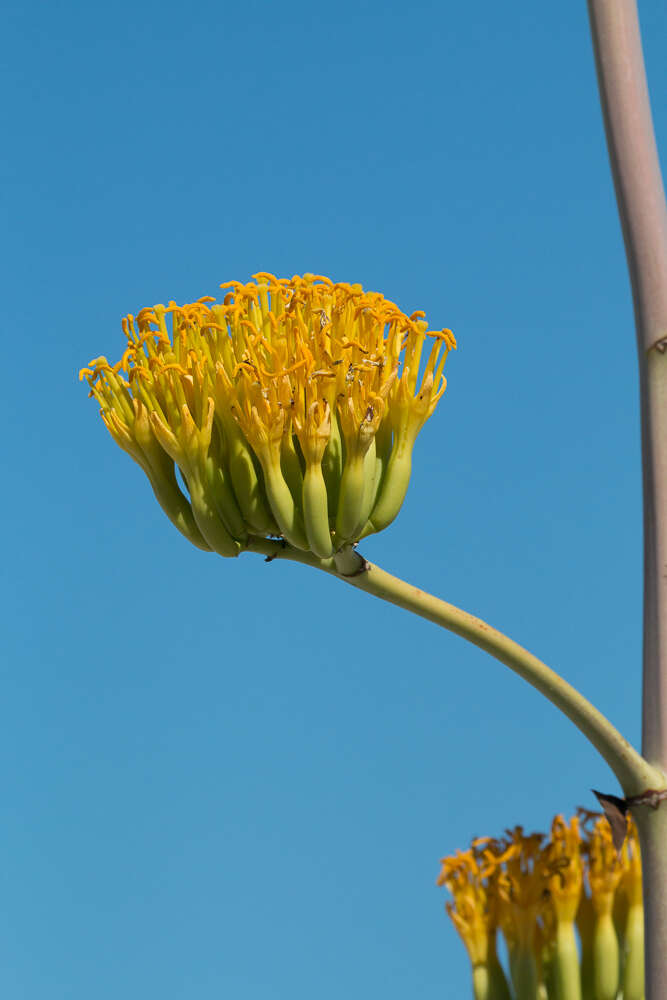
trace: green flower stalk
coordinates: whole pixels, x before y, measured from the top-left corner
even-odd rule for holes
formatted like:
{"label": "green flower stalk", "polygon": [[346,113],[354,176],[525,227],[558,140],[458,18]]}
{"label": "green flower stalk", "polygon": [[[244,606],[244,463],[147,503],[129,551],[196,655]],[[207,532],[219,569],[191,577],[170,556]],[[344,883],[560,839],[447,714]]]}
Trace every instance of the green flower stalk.
{"label": "green flower stalk", "polygon": [[620,952],[618,938],[613,919],[614,898],[623,874],[622,860],[615,849],[607,821],[600,818],[593,827],[587,846],[588,865],[587,873],[594,913],[592,949],[593,959],[593,987],[595,1000],[615,1000],[620,986]]}
{"label": "green flower stalk", "polygon": [[592,1000],[594,993],[594,968],[593,945],[593,935],[595,920],[595,914],[590,896],[584,893],[581,898],[576,921],[576,925],[579,937],[581,958],[581,988],[583,1000]]}
{"label": "green flower stalk", "polygon": [[542,835],[536,834],[524,836],[522,827],[517,827],[508,833],[502,853],[496,857],[496,864],[502,864],[498,878],[500,901],[500,925],[506,941],[510,958],[510,973],[515,997],[519,1000],[535,1000],[542,978],[543,944],[546,936],[538,920],[542,908],[544,891]]}
{"label": "green flower stalk", "polygon": [[[444,362],[456,343],[450,330],[429,331],[421,311],[408,316],[381,295],[311,274],[282,280],[262,271],[249,283],[230,282],[222,304],[207,296],[190,305],[146,308],[122,321],[128,345],[120,361],[113,367],[102,357],[80,372],[100,405],[102,417],[113,438],[143,468],[163,509],[183,534],[197,546],[226,557],[237,555],[259,539],[280,538],[292,549],[326,561],[341,548],[389,525],[401,507],[408,486],[412,450],[417,434],[445,391]],[[421,374],[420,358],[426,342],[431,346]],[[187,493],[178,486],[177,471],[181,474]]]}
{"label": "green flower stalk", "polygon": [[624,871],[620,886],[620,892],[625,898],[625,917],[623,933],[622,980],[622,992],[624,1000],[643,1000],[645,971],[644,954],[644,915],[641,860],[638,840],[635,832],[627,839],[623,848],[623,857]]}
{"label": "green flower stalk", "polygon": [[568,683],[520,645],[476,617],[386,573],[354,551],[359,540],[388,526],[398,514],[408,487],[415,440],[445,391],[444,363],[457,342],[450,330],[430,331],[421,311],[407,315],[378,293],[311,274],[284,280],[262,271],[250,283],[227,282],[222,303],[207,296],[189,305],[156,305],[122,321],[128,345],[116,365],[98,357],[79,373],[87,380],[112,438],[142,467],[161,506],[181,533],[199,548],[232,558],[245,551],[300,562],[335,575],[350,585],[428,619],[478,645],[526,679],[578,726],[610,765],[627,795],[664,787],[665,776],[641,757],[599,711]]}
{"label": "green flower stalk", "polygon": [[545,858],[548,871],[552,872],[548,884],[548,890],[556,923],[552,961],[553,967],[553,991],[557,1000],[581,1000],[581,990],[579,960],[575,929],[575,920],[581,897],[583,881],[583,868],[580,852],[579,819],[573,816],[568,825],[562,816],[556,816],[552,824],[551,835]]}

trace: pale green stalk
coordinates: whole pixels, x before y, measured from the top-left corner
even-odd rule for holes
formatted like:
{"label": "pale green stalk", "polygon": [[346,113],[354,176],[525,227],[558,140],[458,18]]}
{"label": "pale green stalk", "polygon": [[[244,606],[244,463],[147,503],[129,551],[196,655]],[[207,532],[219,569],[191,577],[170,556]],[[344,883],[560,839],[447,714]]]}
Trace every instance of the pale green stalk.
{"label": "pale green stalk", "polygon": [[620,958],[618,940],[611,913],[598,914],[593,931],[593,993],[595,1000],[616,1000],[619,984]]}
{"label": "pale green stalk", "polygon": [[540,977],[540,981],[538,987],[538,1000],[562,1000],[557,993],[556,978],[557,973],[556,966],[556,958],[553,947],[550,949],[543,949],[541,958]]}
{"label": "pale green stalk", "polygon": [[490,996],[490,986],[488,969],[485,964],[479,964],[472,967],[472,983],[474,1000],[489,1000]]}
{"label": "pale green stalk", "polygon": [[[271,509],[281,533],[290,544],[300,549],[306,550],[308,546],[301,514],[294,503],[294,496],[286,481],[279,463],[271,460],[270,455],[262,464],[266,493]],[[301,496],[301,483],[297,496]]]}
{"label": "pale green stalk", "polygon": [[229,557],[238,555],[241,546],[230,534],[220,518],[217,506],[209,485],[205,482],[204,478],[191,474],[188,480],[188,487],[190,495],[190,501],[195,521],[200,532],[210,548],[222,556]]}
{"label": "pale green stalk", "polygon": [[365,480],[364,455],[358,451],[347,455],[341,481],[336,523],[336,532],[337,538],[343,541],[356,537],[355,532],[360,522],[366,485]]}
{"label": "pale green stalk", "polygon": [[512,965],[512,979],[516,1000],[538,1000],[538,987],[539,981],[536,961],[532,949],[519,947]]}
{"label": "pale green stalk", "polygon": [[489,1000],[511,1000],[511,996],[510,991],[504,971],[495,953],[489,957],[488,968],[490,990],[489,995]]}
{"label": "pale green stalk", "polygon": [[623,983],[623,1000],[643,1000],[644,996],[644,918],[643,907],[640,903],[629,906],[625,928]]}
{"label": "pale green stalk", "polygon": [[572,720],[602,755],[614,771],[626,794],[633,794],[631,789],[639,789],[662,780],[662,775],[652,769],[601,713],[565,680],[521,646],[480,619],[392,576],[373,564],[364,563],[366,568],[357,575],[344,577],[345,581],[358,588],[406,609],[439,625],[465,638],[503,662],[535,687]]}
{"label": "pale green stalk", "polygon": [[252,531],[261,534],[278,534],[278,528],[264,498],[264,486],[250,447],[240,430],[237,422],[230,413],[223,421],[223,433],[227,448],[227,462],[230,472],[232,486],[245,522]]}
{"label": "pale green stalk", "polygon": [[511,1000],[511,996],[503,970],[496,956],[492,956],[487,964],[476,964],[472,969],[473,991],[474,1000]]}
{"label": "pale green stalk", "polygon": [[210,547],[202,535],[195,521],[191,506],[179,487],[176,477],[174,464],[163,451],[164,463],[151,465],[147,462],[141,466],[148,478],[153,489],[154,494],[162,509],[177,528],[192,544],[205,551],[210,551]]}
{"label": "pale green stalk", "polygon": [[327,491],[320,462],[307,464],[303,482],[302,499],[304,522],[309,548],[317,555],[326,558],[332,555],[332,545],[328,514]]}
{"label": "pale green stalk", "polygon": [[406,495],[412,470],[412,452],[414,441],[405,434],[397,437],[382,479],[376,502],[369,520],[371,528],[366,533],[382,531],[397,517]]}
{"label": "pale green stalk", "polygon": [[235,496],[227,481],[221,462],[215,461],[209,456],[206,460],[205,471],[206,487],[227,530],[234,539],[243,542],[247,539],[247,529]]}
{"label": "pale green stalk", "polygon": [[364,488],[360,515],[356,525],[353,537],[359,538],[367,522],[375,501],[376,493],[377,495],[376,480],[378,470],[377,466],[376,445],[375,439],[372,439],[369,447],[364,457]]}
{"label": "pale green stalk", "polygon": [[665,787],[661,772],[650,766],[604,716],[571,685],[527,650],[480,619],[397,578],[365,560],[348,545],[332,559],[319,559],[311,554],[267,539],[251,538],[247,550],[262,553],[271,558],[285,558],[298,561],[326,571],[354,587],[405,609],[461,636],[492,655],[530,683],[571,719],[609,764],[627,795],[635,794],[647,787]]}
{"label": "pale green stalk", "polygon": [[582,1000],[594,1000],[593,983],[593,932],[595,916],[591,899],[584,894],[581,898],[577,918],[577,925],[581,946],[581,955],[580,964]]}
{"label": "pale green stalk", "polygon": [[556,930],[555,952],[553,959],[553,976],[555,991],[555,1000],[581,1000],[581,989],[579,957],[573,921],[558,920]]}
{"label": "pale green stalk", "polygon": [[292,434],[289,433],[283,437],[281,444],[281,452],[280,463],[283,476],[292,496],[297,504],[299,503],[302,495],[303,475],[301,464],[295,445]]}
{"label": "pale green stalk", "polygon": [[339,498],[340,481],[343,467],[343,445],[338,418],[334,407],[331,411],[331,427],[330,436],[322,460],[322,469],[327,489],[328,511],[330,523],[330,527],[334,527]]}
{"label": "pale green stalk", "polygon": [[[667,352],[667,210],[652,121],[635,0],[588,0],[590,20],[603,116],[632,289],[638,348],[642,442],[644,517],[644,619],[643,754],[652,766],[667,772]],[[656,812],[643,805],[634,813],[639,829],[642,855],[646,940],[646,1000],[663,1000],[667,995],[667,808],[664,802]]]}

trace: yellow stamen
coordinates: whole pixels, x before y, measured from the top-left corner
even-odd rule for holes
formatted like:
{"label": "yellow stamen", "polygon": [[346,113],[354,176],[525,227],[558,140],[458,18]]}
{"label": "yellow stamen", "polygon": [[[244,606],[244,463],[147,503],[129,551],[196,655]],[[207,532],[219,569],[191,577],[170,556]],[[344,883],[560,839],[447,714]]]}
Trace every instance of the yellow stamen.
{"label": "yellow stamen", "polygon": [[[631,821],[621,857],[614,847],[607,819],[581,809],[569,822],[556,815],[548,840],[541,834],[524,835],[522,827],[516,827],[499,840],[482,836],[473,840],[471,848],[444,859],[438,883],[448,888],[453,898],[446,908],[466,946],[475,971],[486,955],[484,933],[497,926],[502,930],[508,949],[509,969],[516,997],[595,998],[599,1000],[615,1000],[620,987],[626,1000],[643,1000],[643,914],[641,890],[641,867],[636,829]],[[509,997],[507,990],[501,988],[498,996]],[[620,958],[618,935],[623,950]]]}

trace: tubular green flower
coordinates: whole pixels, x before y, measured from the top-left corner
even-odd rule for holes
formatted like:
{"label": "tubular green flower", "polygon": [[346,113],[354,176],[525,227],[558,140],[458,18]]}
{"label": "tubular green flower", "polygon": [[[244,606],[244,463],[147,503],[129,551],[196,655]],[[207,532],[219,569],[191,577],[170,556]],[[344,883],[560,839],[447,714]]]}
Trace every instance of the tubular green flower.
{"label": "tubular green flower", "polygon": [[[445,906],[469,953],[473,976],[473,996],[486,998],[515,996],[516,1000],[643,1000],[643,914],[641,868],[637,831],[631,818],[623,851],[618,854],[606,819],[583,809],[567,823],[561,815],[554,818],[549,839],[540,834],[525,835],[520,826],[508,831],[503,839],[477,838],[468,850],[443,859],[438,884],[446,886],[454,899]],[[499,981],[495,945],[496,927],[502,931],[506,943],[512,993]],[[622,979],[619,975],[619,936],[623,944]],[[620,927],[618,937],[612,914],[617,916]]]}

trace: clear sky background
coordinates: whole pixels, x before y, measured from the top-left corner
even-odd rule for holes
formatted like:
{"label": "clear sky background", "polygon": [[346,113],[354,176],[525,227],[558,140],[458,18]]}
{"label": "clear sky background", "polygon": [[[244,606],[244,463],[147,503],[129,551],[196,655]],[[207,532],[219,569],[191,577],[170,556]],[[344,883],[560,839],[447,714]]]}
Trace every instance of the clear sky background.
{"label": "clear sky background", "polygon": [[[122,354],[121,315],[159,301],[188,302],[262,269],[284,276],[311,271],[362,284],[456,332],[460,350],[448,360],[449,389],[418,441],[410,492],[397,523],[361,548],[381,566],[486,618],[563,672],[637,744],[640,738],[641,542],[637,391],[631,303],[598,103],[585,5],[479,2],[220,3],[123,0],[107,6],[57,1],[8,3],[3,14],[1,182],[5,448],[2,579],[0,993],[15,1000],[218,1000],[466,997],[470,986],[467,956],[443,911],[444,893],[434,886],[440,856],[513,824],[545,830],[554,813],[594,804],[591,787],[616,792],[616,782],[588,744],[550,705],[497,662],[441,630],[301,566],[208,556],[189,546],[162,515],[140,470],[112,443],[76,374],[93,356]],[[659,142],[667,142],[664,60],[667,10],[659,0],[644,0],[641,16]]]}

